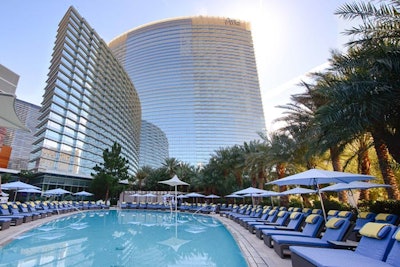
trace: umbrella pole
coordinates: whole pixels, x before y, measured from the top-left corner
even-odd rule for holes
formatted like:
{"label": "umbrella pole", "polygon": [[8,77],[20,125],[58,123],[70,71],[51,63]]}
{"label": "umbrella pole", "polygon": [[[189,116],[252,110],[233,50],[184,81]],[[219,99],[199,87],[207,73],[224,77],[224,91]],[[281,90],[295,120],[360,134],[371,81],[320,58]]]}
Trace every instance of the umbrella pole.
{"label": "umbrella pole", "polygon": [[175,214],[177,214],[177,185],[175,185],[175,204],[174,202],[175,206]]}
{"label": "umbrella pole", "polygon": [[319,189],[319,185],[317,185],[317,189],[319,197],[321,204],[321,206],[325,222],[325,224],[327,220],[326,216],[326,213],[323,201],[320,190]]}
{"label": "umbrella pole", "polygon": [[357,212],[358,215],[360,213],[358,207],[357,203],[354,196],[353,192],[350,188],[349,193],[351,196],[353,200],[355,207],[355,208]]}

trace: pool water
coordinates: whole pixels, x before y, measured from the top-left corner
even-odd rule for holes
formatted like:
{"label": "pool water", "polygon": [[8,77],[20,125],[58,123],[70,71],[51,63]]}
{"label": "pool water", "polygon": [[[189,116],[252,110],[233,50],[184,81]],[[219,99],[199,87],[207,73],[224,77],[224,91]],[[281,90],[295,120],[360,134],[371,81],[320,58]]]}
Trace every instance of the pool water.
{"label": "pool water", "polygon": [[92,211],[79,213],[50,222],[23,234],[0,249],[0,266],[107,266],[111,267],[146,266],[152,267],[159,266],[248,266],[237,244],[229,232],[219,221],[214,218],[197,214],[148,211],[130,211],[110,210],[108,211]]}

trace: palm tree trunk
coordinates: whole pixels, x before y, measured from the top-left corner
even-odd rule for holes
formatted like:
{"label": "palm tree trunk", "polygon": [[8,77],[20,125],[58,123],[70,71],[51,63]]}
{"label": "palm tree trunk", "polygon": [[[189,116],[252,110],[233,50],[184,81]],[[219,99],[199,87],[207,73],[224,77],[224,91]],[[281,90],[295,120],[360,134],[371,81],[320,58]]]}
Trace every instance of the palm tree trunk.
{"label": "palm tree trunk", "polygon": [[372,135],[374,140],[374,145],[377,155],[379,164],[383,179],[386,184],[391,185],[391,187],[386,188],[388,195],[388,199],[400,200],[400,194],[397,181],[392,168],[390,164],[390,155],[387,147],[383,140],[384,139],[379,138],[379,134],[373,131]]}
{"label": "palm tree trunk", "polygon": [[[279,179],[284,178],[285,176],[285,164],[281,163],[278,163],[276,167],[278,178]],[[281,196],[280,199],[280,205],[288,207],[289,201],[289,196],[285,195],[287,196]],[[279,187],[279,191],[282,192],[287,190],[287,186],[285,185]]]}
{"label": "palm tree trunk", "polygon": [[[370,168],[371,164],[368,151],[368,144],[363,137],[359,139],[358,162],[360,173],[366,175],[370,175]],[[360,199],[368,201],[370,198],[369,190],[361,190],[360,195]]]}
{"label": "palm tree trunk", "polygon": [[[340,160],[340,152],[337,146],[330,148],[330,154],[332,162],[333,170],[336,171],[342,171],[342,168]],[[345,203],[348,203],[348,199],[347,194],[345,191],[343,191],[339,193],[339,200]]]}
{"label": "palm tree trunk", "polygon": [[105,197],[105,200],[103,201],[107,201],[109,196],[109,186],[107,186]]}

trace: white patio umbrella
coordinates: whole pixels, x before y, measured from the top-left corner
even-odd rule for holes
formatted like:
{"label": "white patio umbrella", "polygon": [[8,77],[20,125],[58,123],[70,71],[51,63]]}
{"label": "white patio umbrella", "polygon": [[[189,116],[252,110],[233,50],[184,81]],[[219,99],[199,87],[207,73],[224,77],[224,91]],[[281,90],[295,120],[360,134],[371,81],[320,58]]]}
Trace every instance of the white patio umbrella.
{"label": "white patio umbrella", "polygon": [[72,195],[79,196],[81,196],[81,200],[84,198],[82,197],[86,197],[93,196],[93,194],[89,192],[87,192],[83,190],[84,191],[77,192]]}
{"label": "white patio umbrella", "polygon": [[205,198],[210,198],[212,199],[217,198],[215,199],[220,198],[220,196],[212,194],[205,196]]}
{"label": "white patio umbrella", "polygon": [[198,198],[203,198],[206,196],[204,195],[199,193],[193,192],[186,194],[185,196],[189,198],[196,198],[196,203],[198,203]]}
{"label": "white patio umbrella", "polygon": [[177,212],[177,186],[180,185],[189,185],[188,183],[181,181],[175,174],[171,179],[158,182],[161,183],[166,184],[170,186],[174,186],[175,188],[175,212]]}
{"label": "white patio umbrella", "polygon": [[274,191],[266,190],[264,191],[267,191],[258,195],[261,197],[270,197],[272,207],[274,207],[273,198],[274,196],[278,196],[281,194],[279,193]]}
{"label": "white patio umbrella", "polygon": [[147,198],[153,198],[158,196],[156,195],[151,193],[147,193],[147,194],[142,195],[145,197],[146,197],[146,204],[148,202]]}
{"label": "white patio umbrella", "polygon": [[[279,193],[279,195],[293,195],[310,194],[315,194],[316,192],[316,190],[309,189],[300,187],[295,187],[295,188],[284,191]],[[301,197],[301,203],[302,207],[304,207],[303,200]]]}
{"label": "white patio umbrella", "polygon": [[16,191],[14,195],[14,202],[16,199],[16,197],[18,190],[27,189],[35,189],[40,190],[40,188],[20,181],[16,181],[14,182],[6,183],[1,185],[1,189],[8,190],[14,190]]}
{"label": "white patio umbrella", "polygon": [[193,192],[187,194],[184,196],[189,197],[205,197],[205,195],[199,193]]}
{"label": "white patio umbrella", "polygon": [[140,196],[141,198],[142,194],[136,193],[129,195],[134,197],[134,201],[136,199],[137,200]]}
{"label": "white patio umbrella", "polygon": [[34,188],[29,188],[31,189],[24,189],[18,190],[18,192],[27,193],[42,193],[42,191]]}
{"label": "white patio umbrella", "polygon": [[89,192],[84,191],[80,191],[80,192],[75,193],[72,195],[81,196],[93,196],[93,194]]}
{"label": "white patio umbrella", "polygon": [[352,198],[356,208],[357,212],[359,212],[357,204],[355,200],[354,195],[352,190],[355,189],[360,189],[364,190],[373,188],[377,188],[390,187],[390,185],[384,184],[371,183],[367,182],[357,181],[352,181],[354,182],[346,183],[338,183],[321,189],[320,191],[323,192],[333,191],[337,192],[347,190]]}
{"label": "white patio umbrella", "polygon": [[248,188],[237,191],[232,193],[232,194],[243,195],[247,195],[251,197],[252,199],[252,203],[254,206],[254,201],[253,197],[259,195],[257,196],[261,196],[258,194],[269,193],[270,191],[257,188],[252,187],[248,187]]}
{"label": "white patio umbrella", "polygon": [[58,188],[54,189],[48,190],[44,192],[44,195],[53,196],[58,196],[66,194],[71,194],[71,192],[63,189],[61,188]]}
{"label": "white patio umbrella", "polygon": [[319,188],[319,184],[338,183],[342,182],[347,183],[354,181],[367,180],[375,179],[373,176],[367,175],[349,173],[343,172],[331,171],[315,169],[311,169],[306,171],[293,175],[267,183],[268,184],[275,184],[280,186],[287,185],[297,185],[314,186],[319,196],[324,217],[326,222],[326,214],[321,195]]}
{"label": "white patio umbrella", "polygon": [[16,191],[19,193],[27,193],[27,200],[29,200],[30,196],[30,194],[37,194],[42,193],[42,191],[34,188],[30,188],[28,189],[23,189]]}
{"label": "white patio umbrella", "polygon": [[212,203],[213,203],[213,200],[216,199],[220,198],[220,196],[214,194],[210,194],[210,195],[205,196],[205,198],[210,198]]}
{"label": "white patio umbrella", "polygon": [[233,198],[234,200],[235,205],[236,203],[236,198],[238,198],[243,199],[244,197],[240,195],[234,194],[228,194],[230,195],[226,195],[225,198]]}

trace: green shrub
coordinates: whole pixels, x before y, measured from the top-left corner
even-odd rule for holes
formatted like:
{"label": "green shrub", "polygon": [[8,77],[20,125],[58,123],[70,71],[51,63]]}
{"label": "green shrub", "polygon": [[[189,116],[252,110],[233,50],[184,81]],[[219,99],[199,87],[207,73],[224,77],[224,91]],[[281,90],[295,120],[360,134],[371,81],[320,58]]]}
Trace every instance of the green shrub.
{"label": "green shrub", "polygon": [[[330,210],[338,210],[343,211],[348,210],[352,210],[350,206],[346,203],[342,203],[335,200],[324,200],[324,206],[327,213]],[[315,200],[317,201],[314,201],[314,208],[321,209],[321,203],[319,200]]]}
{"label": "green shrub", "polygon": [[292,198],[291,200],[290,198],[289,205],[287,206],[291,207],[295,207],[302,208],[303,206],[302,207],[302,202],[300,200]]}
{"label": "green shrub", "polygon": [[373,203],[370,204],[369,211],[376,213],[376,214],[381,213],[386,213],[395,214],[400,216],[400,201],[398,200],[386,200],[384,201],[377,201]]}

